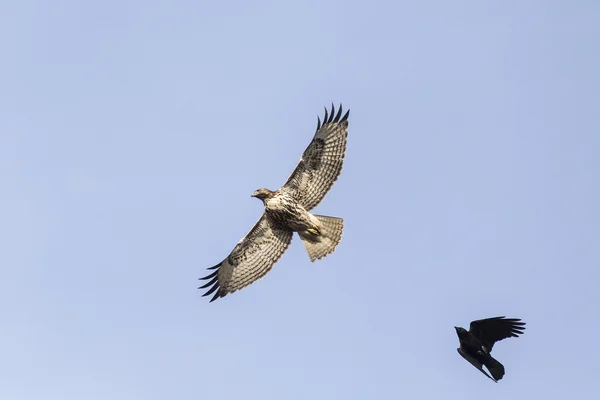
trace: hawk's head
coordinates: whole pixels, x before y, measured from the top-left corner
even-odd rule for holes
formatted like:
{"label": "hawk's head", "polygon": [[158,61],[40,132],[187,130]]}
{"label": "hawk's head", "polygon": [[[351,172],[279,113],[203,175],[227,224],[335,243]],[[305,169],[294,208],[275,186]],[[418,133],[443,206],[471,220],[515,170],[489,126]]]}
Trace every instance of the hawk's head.
{"label": "hawk's head", "polygon": [[274,192],[270,191],[269,189],[263,188],[262,189],[256,190],[251,196],[251,197],[255,197],[264,201],[265,200],[273,196]]}

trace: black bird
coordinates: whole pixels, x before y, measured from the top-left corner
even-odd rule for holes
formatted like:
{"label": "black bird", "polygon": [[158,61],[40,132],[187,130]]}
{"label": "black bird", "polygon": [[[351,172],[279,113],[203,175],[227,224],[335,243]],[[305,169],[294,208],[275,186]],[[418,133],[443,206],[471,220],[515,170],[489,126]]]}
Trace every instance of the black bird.
{"label": "black bird", "polygon": [[[494,344],[498,341],[511,337],[519,337],[525,329],[525,323],[517,318],[507,318],[502,316],[498,317],[471,321],[469,331],[461,327],[454,327],[459,338],[460,346],[457,350],[459,354],[488,377],[496,382],[504,377],[505,371],[504,366],[490,355]],[[481,367],[486,366],[491,376]]]}

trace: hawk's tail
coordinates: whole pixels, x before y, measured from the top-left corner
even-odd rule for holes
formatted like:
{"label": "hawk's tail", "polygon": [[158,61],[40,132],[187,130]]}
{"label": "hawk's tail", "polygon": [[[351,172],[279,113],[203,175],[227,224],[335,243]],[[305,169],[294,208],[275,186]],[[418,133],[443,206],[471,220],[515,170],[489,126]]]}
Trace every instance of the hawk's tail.
{"label": "hawk's tail", "polygon": [[493,378],[497,381],[503,378],[504,374],[505,374],[505,370],[504,366],[490,355],[487,356],[483,363],[487,368],[491,374]]}
{"label": "hawk's tail", "polygon": [[341,218],[311,214],[319,220],[320,235],[315,235],[309,232],[299,232],[300,237],[309,255],[311,262],[324,257],[333,252],[341,240],[343,228],[343,219]]}

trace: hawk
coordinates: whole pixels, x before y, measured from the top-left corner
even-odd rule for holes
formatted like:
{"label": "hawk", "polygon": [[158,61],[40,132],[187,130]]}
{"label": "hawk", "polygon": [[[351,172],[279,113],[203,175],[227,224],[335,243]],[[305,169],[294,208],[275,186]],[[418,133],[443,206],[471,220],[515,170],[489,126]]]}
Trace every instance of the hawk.
{"label": "hawk", "polygon": [[[516,318],[506,318],[504,316],[472,321],[468,331],[460,327],[454,327],[459,338],[460,346],[457,350],[459,354],[489,378],[496,382],[504,377],[505,371],[504,367],[500,362],[493,358],[490,354],[494,344],[498,341],[511,337],[519,337],[525,329],[525,323]],[[481,367],[486,366],[491,376]]]}
{"label": "hawk", "polygon": [[314,214],[308,212],[316,207],[326,195],[341,172],[346,149],[349,109],[342,117],[342,105],[336,113],[332,103],[331,113],[326,108],[323,122],[318,118],[316,133],[306,149],[296,167],[283,186],[275,191],[264,188],[255,191],[251,196],[260,199],[264,205],[264,212],[246,236],[242,238],[227,257],[218,264],[207,269],[215,271],[200,279],[209,281],[198,289],[209,288],[203,297],[215,293],[210,302],[241,289],[265,276],[290,245],[293,233],[297,232],[308,253],[311,262],[324,257],[333,252],[341,240],[344,219]]}

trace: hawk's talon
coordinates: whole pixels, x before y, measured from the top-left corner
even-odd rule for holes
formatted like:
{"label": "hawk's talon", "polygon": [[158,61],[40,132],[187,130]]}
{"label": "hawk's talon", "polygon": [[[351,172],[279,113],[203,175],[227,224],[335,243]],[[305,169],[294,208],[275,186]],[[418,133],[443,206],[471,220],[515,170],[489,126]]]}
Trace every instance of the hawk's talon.
{"label": "hawk's talon", "polygon": [[321,234],[318,228],[314,227],[310,228],[309,228],[306,230],[316,236],[321,235]]}

